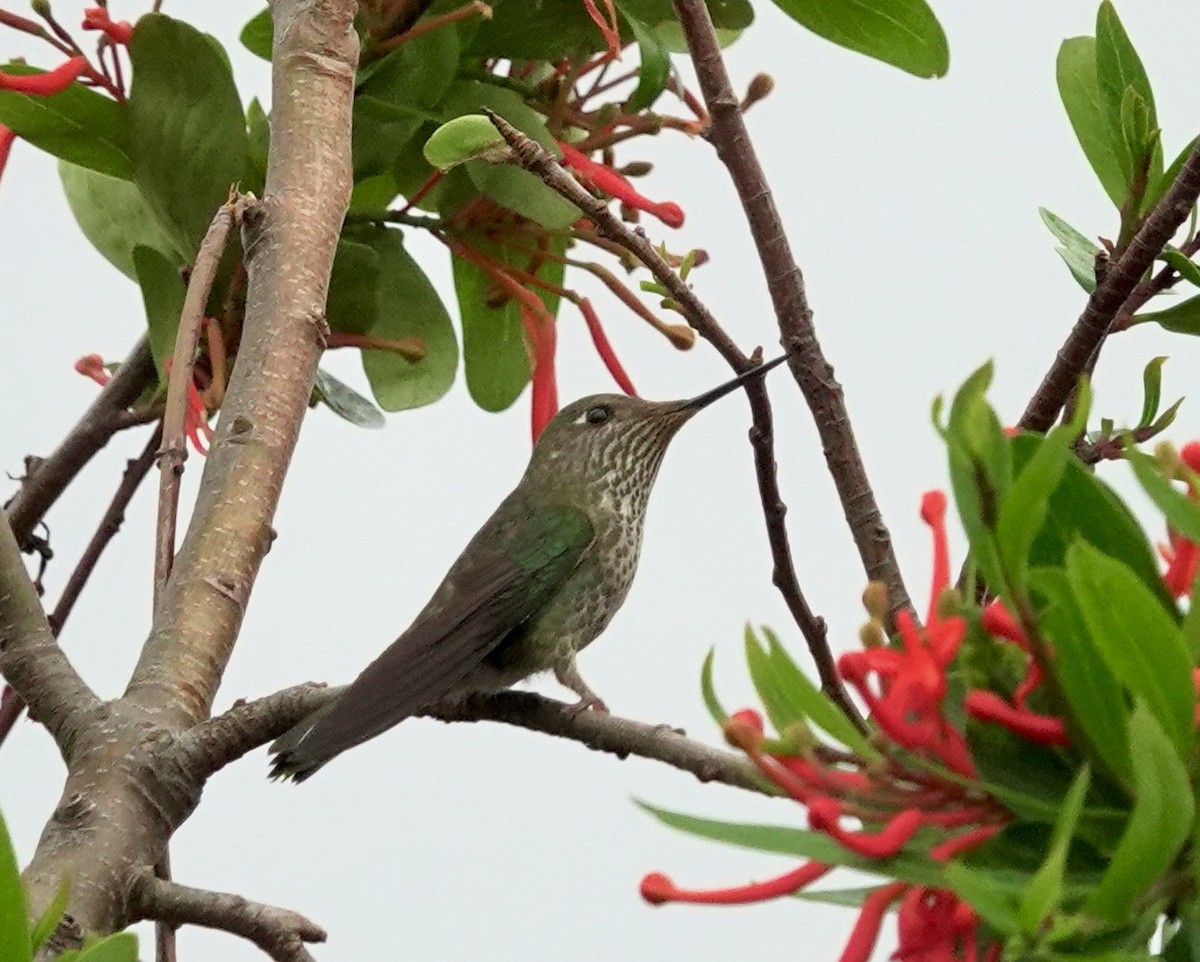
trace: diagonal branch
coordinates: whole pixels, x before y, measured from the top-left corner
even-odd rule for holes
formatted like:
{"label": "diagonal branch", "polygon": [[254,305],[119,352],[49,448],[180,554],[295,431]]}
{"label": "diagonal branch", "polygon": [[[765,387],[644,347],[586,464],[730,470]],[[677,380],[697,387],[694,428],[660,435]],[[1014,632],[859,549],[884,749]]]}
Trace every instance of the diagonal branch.
{"label": "diagonal branch", "polygon": [[[450,700],[422,714],[447,722],[500,722],[579,742],[588,748],[625,758],[631,755],[656,760],[692,774],[702,781],[715,781],[750,790],[772,793],[742,756],[689,739],[678,730],[596,712],[579,712],[571,706],[536,694],[511,690]],[[331,702],[344,688],[309,684],[297,686],[251,702],[240,704],[179,736],[176,747],[179,765],[204,779],[255,749],[275,739],[316,710]]]}
{"label": "diagonal branch", "polygon": [[1180,169],[1172,185],[1132,239],[1123,254],[1112,264],[1089,297],[1087,304],[1026,408],[1018,424],[1021,429],[1043,432],[1050,428],[1092,356],[1109,332],[1127,300],[1135,291],[1154,261],[1187,218],[1200,196],[1200,143],[1199,139]]}
{"label": "diagonal branch", "polygon": [[14,532],[6,516],[0,511],[0,673],[29,707],[31,717],[46,727],[66,757],[70,756],[70,746],[82,715],[99,705],[99,700],[71,665],[57,644],[33,584],[25,568]]}
{"label": "diagonal branch", "polygon": [[18,541],[23,547],[39,522],[79,472],[116,432],[127,426],[121,416],[154,381],[155,374],[147,339],[143,337],[75,426],[52,454],[38,464],[6,507],[10,523]]}
{"label": "diagonal branch", "polygon": [[841,389],[817,339],[802,273],[793,256],[767,180],[744,123],[741,101],[733,91],[708,10],[703,0],[673,0],[711,120],[708,137],[728,171],[740,199],[757,249],[785,349],[791,354],[790,367],[811,412],[843,511],[869,579],[887,584],[891,612],[911,607],[887,528],[866,473]]}
{"label": "diagonal branch", "polygon": [[251,941],[276,962],[314,962],[304,943],[323,943],[327,936],[322,928],[294,911],[250,901],[238,895],[194,888],[162,880],[146,874],[139,878],[132,896],[132,915],[134,919],[152,920],[173,928],[188,924],[224,931]]}
{"label": "diagonal branch", "polygon": [[[120,483],[96,530],[70,576],[59,600],[48,620],[55,635],[59,634],[106,547],[122,526],[126,509],[137,489],[153,465],[162,433],[156,429],[139,457],[128,461]],[[4,742],[25,706],[23,699],[13,689],[6,689],[0,701],[0,745]]]}
{"label": "diagonal branch", "polygon": [[[493,112],[488,114],[512,151],[514,162],[539,176],[545,184],[579,207],[595,224],[599,232],[635,256],[668,291],[698,334],[710,342],[736,372],[745,372],[753,363],[736,345],[691,287],[685,283],[641,231],[633,231],[611,212],[605,202],[593,196],[561,166],[547,150]],[[841,682],[828,644],[826,622],[811,611],[797,578],[784,519],[787,511],[779,489],[774,452],[772,412],[764,384],[759,379],[746,385],[752,416],[750,439],[753,449],[756,475],[773,561],[773,579],[802,634],[816,665],[825,692],[850,719],[860,724],[861,718]]]}

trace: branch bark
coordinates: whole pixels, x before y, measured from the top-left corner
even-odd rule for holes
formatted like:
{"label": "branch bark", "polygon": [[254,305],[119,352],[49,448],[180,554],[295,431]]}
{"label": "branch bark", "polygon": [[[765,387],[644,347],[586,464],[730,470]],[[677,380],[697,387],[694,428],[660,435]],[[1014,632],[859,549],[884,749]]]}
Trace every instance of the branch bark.
{"label": "branch bark", "polygon": [[147,339],[142,338],[79,421],[52,454],[38,464],[6,507],[9,520],[18,542],[24,547],[39,522],[79,472],[116,432],[128,425],[121,419],[126,410],[154,382],[155,373]]}
{"label": "branch bark", "polygon": [[1135,291],[1154,261],[1187,218],[1200,196],[1200,140],[1188,156],[1171,186],[1116,262],[1109,265],[1103,278],[1089,297],[1087,304],[1026,408],[1018,424],[1021,429],[1044,432],[1049,429],[1070,395],[1091,357],[1106,337],[1127,300]]}
{"label": "branch bark", "polygon": [[[741,351],[690,286],[682,280],[640,229],[633,231],[610,211],[607,204],[590,194],[546,149],[493,112],[486,111],[512,151],[514,162],[539,176],[543,182],[585,212],[601,234],[635,256],[669,292],[692,327],[715,348],[738,374],[752,367],[752,360]],[[851,720],[862,727],[860,715],[842,684],[828,644],[825,620],[813,613],[798,582],[785,523],[786,507],[779,489],[774,451],[772,412],[765,386],[760,378],[744,387],[751,407],[752,425],[749,435],[753,450],[756,475],[773,561],[773,583],[777,586],[802,634],[821,678],[823,690]]]}
{"label": "branch bark", "polygon": [[[578,712],[573,706],[532,693],[511,690],[452,699],[421,714],[447,722],[495,721],[579,742],[590,749],[626,758],[631,755],[659,761],[694,775],[703,782],[713,781],[768,794],[775,794],[742,756],[697,742],[673,728],[595,712]],[[276,738],[316,710],[331,702],[344,688],[310,684],[297,686],[235,707],[181,735],[177,745],[178,764],[204,778]]]}

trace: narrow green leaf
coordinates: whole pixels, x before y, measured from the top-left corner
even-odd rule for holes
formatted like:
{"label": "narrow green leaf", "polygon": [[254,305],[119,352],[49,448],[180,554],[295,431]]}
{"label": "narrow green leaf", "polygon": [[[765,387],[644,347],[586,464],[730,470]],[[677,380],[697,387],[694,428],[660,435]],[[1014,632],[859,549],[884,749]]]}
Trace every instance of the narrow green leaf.
{"label": "narrow green leaf", "polygon": [[1015,934],[1021,930],[1018,914],[1017,900],[1012,893],[997,886],[989,874],[981,870],[973,869],[956,860],[945,867],[944,876],[947,887],[972,907],[989,926],[1004,935]]}
{"label": "narrow green leaf", "polygon": [[[22,139],[61,160],[116,178],[129,179],[133,172],[126,111],[114,100],[76,82],[60,92],[49,96],[24,94],[0,89],[0,123],[9,128]],[[20,63],[10,63],[3,66],[5,74],[20,76],[40,74],[46,72]]]}
{"label": "narrow green leaf", "polygon": [[0,958],[8,962],[29,962],[31,955],[30,935],[25,895],[15,854],[4,820],[0,816]]}
{"label": "narrow green leaf", "polygon": [[1169,248],[1159,255],[1159,259],[1163,260],[1178,272],[1182,278],[1197,286],[1200,286],[1200,265],[1198,265],[1177,249]]}
{"label": "narrow green leaf", "polygon": [[121,273],[133,280],[137,280],[132,254],[135,247],[144,246],[157,250],[175,264],[183,264],[173,240],[160,225],[153,211],[135,184],[60,160],[58,169],[67,203],[83,234],[98,252]]}
{"label": "narrow green leaf", "polygon": [[651,108],[665,88],[670,76],[671,68],[670,56],[662,41],[654,31],[631,14],[624,3],[616,3],[632,32],[639,49],[638,84],[626,103],[625,109],[632,114]]}
{"label": "narrow green leaf", "polygon": [[267,8],[258,13],[245,24],[239,36],[239,40],[248,51],[264,60],[270,62],[272,54],[273,32],[273,22],[270,9]]}
{"label": "narrow green leaf", "polygon": [[1180,152],[1164,172],[1160,176],[1151,178],[1142,207],[1142,213],[1150,211],[1156,206],[1174,181],[1187,158],[1195,146],[1196,140],[1194,137]]}
{"label": "narrow green leaf", "polygon": [[710,649],[704,660],[701,673],[701,692],[706,707],[717,726],[723,730],[728,723],[729,715],[720,702],[715,690],[713,675],[715,652],[715,647]]}
{"label": "narrow green leaf", "polygon": [[1146,493],[1163,514],[1169,524],[1191,540],[1200,542],[1200,506],[1171,484],[1160,472],[1154,459],[1135,449],[1129,447],[1124,454],[1137,479]]}
{"label": "narrow green leaf", "polygon": [[386,420],[382,412],[365,397],[323,369],[318,368],[313,389],[316,396],[322,402],[334,413],[345,420],[360,427],[371,429],[380,429],[385,426]]}
{"label": "narrow green leaf", "polygon": [[133,250],[133,260],[146,314],[149,340],[156,371],[162,377],[167,359],[173,356],[181,314],[186,294],[186,286],[177,268],[157,251],[142,245]]}
{"label": "narrow green leaf", "polygon": [[921,885],[941,886],[943,878],[942,866],[924,857],[904,853],[888,859],[874,860],[855,855],[824,833],[788,827],[729,822],[692,816],[659,808],[634,798],[636,804],[665,825],[689,834],[744,848],[810,859]]}
{"label": "narrow green leaf", "polygon": [[1049,848],[1042,864],[1032,878],[1022,898],[1018,914],[1022,930],[1029,935],[1035,935],[1045,920],[1056,912],[1061,901],[1068,852],[1090,783],[1090,769],[1085,765],[1079,772],[1064,800],[1059,817],[1055,824]]}
{"label": "narrow green leaf", "polygon": [[217,208],[227,199],[231,187],[246,175],[250,161],[245,117],[227,60],[218,42],[188,24],[161,14],[147,14],[139,19],[130,48],[134,79],[128,104],[134,163],[134,180],[159,219],[189,260],[194,256]]}
{"label": "narrow green leaf", "polygon": [[1069,547],[1066,557],[1068,575],[1093,641],[1110,669],[1134,695],[1141,697],[1181,753],[1188,751],[1194,739],[1193,719],[1196,699],[1191,672],[1191,658],[1174,618],[1128,567],[1082,541]]}
{"label": "narrow green leaf", "polygon": [[362,351],[363,365],[377,402],[387,412],[427,405],[443,396],[453,383],[458,361],[458,349],[449,317],[436,291],[422,270],[403,247],[398,231],[376,228],[354,231],[353,240],[370,245],[379,257],[379,282],[377,290],[376,321],[367,333],[390,340],[418,337],[424,342],[425,354],[421,361],[411,362],[392,352],[379,350]]}
{"label": "narrow green leaf", "polygon": [[[1097,81],[1103,101],[1111,139],[1122,163],[1127,186],[1144,156],[1148,132],[1158,127],[1153,94],[1147,74],[1111,2],[1104,0],[1098,10],[1096,28],[1096,61]],[[1156,178],[1161,171],[1161,149],[1157,154],[1157,165],[1150,168],[1150,178]],[[1128,90],[1133,90],[1133,98],[1127,95]],[[1128,128],[1122,123],[1124,113]]]}
{"label": "narrow green leaf", "polygon": [[934,13],[924,0],[774,0],[781,10],[810,31],[838,45],[899,68],[918,77],[942,77],[949,69],[949,50],[945,34]]}
{"label": "narrow green leaf", "polygon": [[1195,295],[1162,311],[1142,313],[1134,316],[1133,323],[1155,323],[1168,331],[1190,335],[1200,335],[1200,295]]}
{"label": "narrow green leaf", "polygon": [[53,934],[68,905],[71,887],[69,877],[64,876],[60,881],[52,900],[45,908],[41,915],[34,923],[30,933],[31,948],[35,952],[48,941]]}
{"label": "narrow green leaf", "polygon": [[1087,912],[1115,924],[1127,923],[1131,907],[1172,863],[1189,837],[1195,812],[1195,804],[1187,772],[1179,758],[1176,745],[1156,719],[1157,714],[1140,699],[1130,719],[1130,750],[1133,760],[1136,796],[1126,829],[1103,877],[1086,906]]}
{"label": "narrow green leaf", "polygon": [[248,152],[250,168],[245,188],[250,191],[260,193],[264,190],[270,140],[269,119],[258,99],[254,98],[247,109],[246,116]]}
{"label": "narrow green leaf", "polygon": [[1110,132],[1107,111],[1097,76],[1097,42],[1091,37],[1075,37],[1062,42],[1057,60],[1057,80],[1059,92],[1072,127],[1089,163],[1112,202],[1118,209],[1124,204],[1128,190],[1128,180],[1124,173],[1123,146]]}
{"label": "narrow green leaf", "polygon": [[826,904],[844,908],[860,908],[865,899],[878,890],[879,886],[868,888],[803,890],[793,893],[793,897],[802,901],[821,904]]}
{"label": "narrow green leaf", "polygon": [[879,758],[879,752],[845,715],[807,676],[795,663],[772,630],[765,627],[761,630],[767,639],[770,657],[778,686],[790,703],[790,711],[804,718],[865,760]]}
{"label": "narrow green leaf", "polygon": [[1143,376],[1144,395],[1142,412],[1138,423],[1138,427],[1145,427],[1151,424],[1156,417],[1161,399],[1161,374],[1163,364],[1169,359],[1165,356],[1160,356],[1151,360],[1144,369]]}
{"label": "narrow green leaf", "polygon": [[1042,221],[1063,245],[1056,249],[1073,276],[1083,289],[1090,294],[1095,288],[1095,258],[1100,249],[1096,244],[1061,218],[1045,208],[1038,208]]}
{"label": "narrow green leaf", "polygon": [[1047,599],[1047,606],[1037,613],[1041,629],[1051,643],[1054,653],[1052,669],[1072,709],[1072,714],[1089,745],[1103,763],[1120,779],[1127,783],[1132,779],[1132,765],[1128,749],[1128,700],[1123,687],[1093,642],[1069,580],[1062,568],[1040,568],[1031,572],[1031,584],[1035,592]]}
{"label": "narrow green leaf", "polygon": [[782,735],[793,723],[804,721],[802,713],[796,713],[792,708],[785,694],[779,691],[780,686],[775,674],[772,660],[758,640],[751,626],[747,624],[744,631],[744,643],[745,655],[751,679],[769,720],[776,731]]}

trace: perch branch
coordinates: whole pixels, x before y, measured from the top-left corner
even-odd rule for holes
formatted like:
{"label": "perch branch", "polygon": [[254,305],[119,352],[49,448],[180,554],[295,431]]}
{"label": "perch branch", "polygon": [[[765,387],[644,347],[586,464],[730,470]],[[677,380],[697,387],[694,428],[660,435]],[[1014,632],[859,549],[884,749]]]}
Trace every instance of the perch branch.
{"label": "perch branch", "polygon": [[791,356],[789,365],[811,413],[840,502],[868,578],[888,585],[890,611],[912,608],[887,529],[864,466],[840,385],[818,341],[801,271],[793,256],[770,187],[745,126],[741,99],[734,93],[709,13],[703,0],[673,0],[711,120],[707,136],[726,167],[741,202],[759,258],[784,345]]}
{"label": "perch branch", "polygon": [[[736,372],[746,371],[752,364],[686,282],[681,279],[640,229],[632,231],[610,211],[606,203],[593,196],[543,147],[492,112],[488,114],[510,148],[516,163],[539,176],[543,182],[581,209],[603,235],[634,255],[668,291],[697,333],[711,343]],[[798,582],[784,520],[786,512],[778,484],[773,445],[773,417],[765,386],[758,380],[745,385],[752,413],[751,437],[757,480],[773,561],[773,579],[803,635],[815,663],[825,691],[854,722],[862,722],[839,677],[828,643],[825,621],[812,612]]]}
{"label": "perch branch", "polygon": [[[701,781],[715,781],[750,790],[771,793],[748,762],[736,754],[702,744],[673,729],[601,713],[575,711],[572,706],[529,692],[505,691],[449,700],[421,714],[447,722],[500,722],[579,742],[591,749],[625,758],[631,755],[656,760],[696,776]],[[242,703],[181,735],[176,745],[180,765],[204,778],[279,736],[314,711],[327,704],[344,689],[310,685],[297,686],[251,702]]]}
{"label": "perch branch", "polygon": [[147,339],[143,337],[84,414],[52,454],[31,471],[7,507],[8,517],[18,542],[24,546],[42,518],[80,471],[117,431],[126,426],[123,420],[125,411],[154,381],[155,373]]}
{"label": "perch branch", "polygon": [[251,941],[276,962],[314,962],[304,943],[323,943],[327,935],[322,928],[294,911],[250,901],[238,895],[194,888],[144,875],[139,879],[133,895],[134,918],[149,920],[175,928],[187,924],[228,932]]}
{"label": "perch branch", "polygon": [[1043,432],[1049,429],[1070,395],[1089,360],[1105,338],[1129,297],[1133,294],[1156,258],[1188,217],[1200,194],[1200,141],[1198,141],[1181,167],[1172,185],[1132,239],[1124,252],[1108,269],[1089,297],[1086,307],[1063,344],[1018,423],[1021,429]]}

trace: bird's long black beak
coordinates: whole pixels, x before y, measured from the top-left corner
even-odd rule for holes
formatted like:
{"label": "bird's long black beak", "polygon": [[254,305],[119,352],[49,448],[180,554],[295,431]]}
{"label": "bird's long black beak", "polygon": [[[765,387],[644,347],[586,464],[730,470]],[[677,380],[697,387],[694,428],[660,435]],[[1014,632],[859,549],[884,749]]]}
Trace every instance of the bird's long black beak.
{"label": "bird's long black beak", "polygon": [[715,401],[734,391],[751,380],[765,375],[770,370],[786,361],[790,355],[785,354],[768,362],[763,363],[745,372],[733,379],[681,404],[679,408],[692,412],[697,411],[706,407]]}

